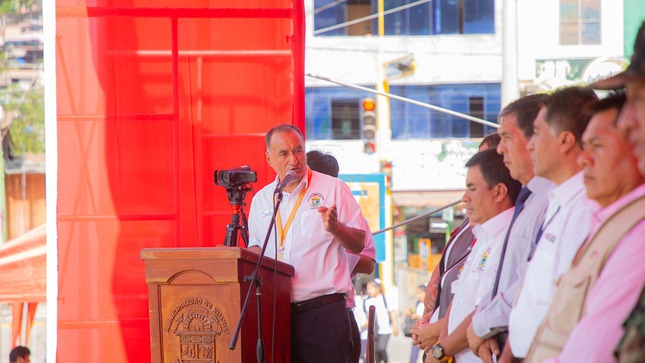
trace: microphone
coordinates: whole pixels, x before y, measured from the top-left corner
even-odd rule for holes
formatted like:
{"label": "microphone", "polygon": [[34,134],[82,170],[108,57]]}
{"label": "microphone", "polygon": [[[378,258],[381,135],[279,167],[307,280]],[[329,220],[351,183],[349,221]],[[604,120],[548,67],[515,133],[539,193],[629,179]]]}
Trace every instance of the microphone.
{"label": "microphone", "polygon": [[295,171],[291,170],[288,170],[284,178],[280,181],[276,188],[274,193],[281,193],[286,186],[288,184],[298,177]]}

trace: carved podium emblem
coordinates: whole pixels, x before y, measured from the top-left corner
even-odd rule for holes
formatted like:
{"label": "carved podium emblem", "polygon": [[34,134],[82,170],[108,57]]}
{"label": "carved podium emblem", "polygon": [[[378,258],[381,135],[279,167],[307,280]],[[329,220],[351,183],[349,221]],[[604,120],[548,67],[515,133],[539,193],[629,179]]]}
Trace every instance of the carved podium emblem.
{"label": "carved podium emblem", "polygon": [[221,335],[228,333],[228,327],[223,315],[217,307],[207,300],[199,298],[191,298],[185,300],[174,308],[166,324],[166,332],[175,336],[177,338],[179,358],[176,359],[176,363],[198,363],[215,362],[216,356],[216,338]]}

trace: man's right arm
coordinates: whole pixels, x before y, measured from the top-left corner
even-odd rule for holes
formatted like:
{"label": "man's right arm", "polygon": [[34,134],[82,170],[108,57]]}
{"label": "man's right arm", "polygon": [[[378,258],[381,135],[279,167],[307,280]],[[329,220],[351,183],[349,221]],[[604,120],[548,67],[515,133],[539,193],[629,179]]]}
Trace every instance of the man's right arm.
{"label": "man's right arm", "polygon": [[520,281],[516,281],[505,290],[500,292],[491,300],[484,305],[480,306],[473,317],[472,321],[475,334],[482,338],[488,338],[500,331],[506,331],[508,328],[508,322],[512,306],[512,301],[520,285]]}

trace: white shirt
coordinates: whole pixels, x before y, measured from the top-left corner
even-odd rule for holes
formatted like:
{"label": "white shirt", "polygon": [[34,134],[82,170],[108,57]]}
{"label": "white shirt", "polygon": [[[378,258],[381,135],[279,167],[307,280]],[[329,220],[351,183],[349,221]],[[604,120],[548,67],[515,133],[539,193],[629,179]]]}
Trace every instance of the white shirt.
{"label": "white shirt", "polygon": [[[476,307],[486,294],[491,294],[496,275],[503,243],[507,228],[514,211],[514,206],[495,216],[482,224],[473,227],[473,232],[477,240],[472,251],[466,261],[459,279],[455,281],[453,287],[454,295],[448,321],[448,331],[450,335]],[[472,353],[469,347],[454,355],[458,363],[474,362],[482,361]]]}
{"label": "white shirt", "polygon": [[364,303],[365,311],[369,311],[369,306],[375,306],[375,317],[377,328],[377,335],[388,335],[392,333],[393,329],[390,320],[390,313],[393,309],[389,305],[389,300],[386,307],[385,297],[382,293],[377,296],[368,298]]}
{"label": "white shirt", "polygon": [[587,198],[583,181],[583,173],[580,172],[555,188],[549,193],[549,202],[543,228],[543,232],[527,269],[525,277],[515,305],[511,312],[509,323],[509,337],[513,354],[517,357],[525,357],[538,328],[545,316],[551,303],[556,290],[555,281],[569,269],[571,263],[580,246],[584,241],[590,231],[593,203]]}
{"label": "white shirt", "polygon": [[548,202],[548,194],[556,185],[545,178],[534,176],[526,186],[532,192],[525,202],[522,210],[518,215],[511,229],[505,255],[497,293],[494,298],[490,295],[484,297],[472,319],[473,328],[476,334],[481,337],[488,337],[489,334],[507,329],[513,300],[516,294],[527,266],[527,261],[538,231],[544,220]]}
{"label": "white shirt", "polygon": [[[329,207],[336,203],[338,214],[338,221],[351,228],[363,229],[364,218],[356,201],[347,185],[339,179],[313,171],[309,181],[306,173],[300,183],[291,193],[284,192],[280,210],[282,222],[285,225],[302,189],[307,189],[284,240],[283,261],[294,266],[295,274],[291,279],[291,302],[297,302],[335,293],[344,293],[347,297],[352,289],[349,266],[345,250],[331,233],[325,230],[321,216],[317,209],[321,206]],[[249,246],[262,246],[273,215],[273,193],[277,184],[277,179],[263,188],[253,198],[249,215]],[[274,259],[276,255],[276,247],[279,243],[276,228],[272,228],[265,255]]]}

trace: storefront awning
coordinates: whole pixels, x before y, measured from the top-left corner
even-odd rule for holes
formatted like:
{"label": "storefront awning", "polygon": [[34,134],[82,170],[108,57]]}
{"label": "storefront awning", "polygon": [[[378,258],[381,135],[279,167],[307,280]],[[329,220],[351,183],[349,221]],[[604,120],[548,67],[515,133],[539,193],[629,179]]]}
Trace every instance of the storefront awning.
{"label": "storefront awning", "polygon": [[21,302],[46,302],[46,225],[41,225],[5,243],[0,246],[0,282],[0,302],[6,303]]}

